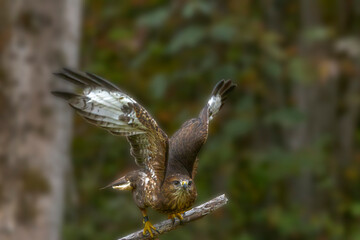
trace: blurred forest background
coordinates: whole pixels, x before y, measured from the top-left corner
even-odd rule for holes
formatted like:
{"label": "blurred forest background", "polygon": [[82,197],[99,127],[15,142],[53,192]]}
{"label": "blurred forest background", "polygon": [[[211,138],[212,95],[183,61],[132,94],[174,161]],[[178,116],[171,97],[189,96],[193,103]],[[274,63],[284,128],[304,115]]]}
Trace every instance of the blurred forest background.
{"label": "blurred forest background", "polygon": [[[267,239],[360,239],[360,124],[359,117],[360,95],[360,2],[356,0],[186,0],[154,0],[108,1],[84,0],[81,13],[79,1],[62,1],[68,5],[66,13],[72,13],[72,20],[82,22],[76,29],[72,22],[63,24],[64,31],[73,28],[70,38],[79,47],[78,68],[100,75],[116,83],[146,108],[170,136],[189,118],[196,116],[206,102],[214,84],[221,79],[231,79],[239,85],[211,125],[208,141],[201,151],[199,169],[196,181],[198,192],[198,203],[206,201],[220,193],[226,193],[230,200],[227,206],[203,219],[162,236],[161,239],[231,239],[244,240]],[[142,217],[129,194],[99,189],[117,177],[136,167],[124,138],[115,137],[86,123],[76,115],[71,141],[71,126],[54,125],[62,135],[65,128],[70,133],[58,140],[63,144],[72,142],[71,158],[59,178],[63,177],[63,188],[65,199],[62,223],[62,213],[58,214],[57,234],[68,240],[87,239],[115,239],[142,228]],[[10,161],[3,152],[10,151],[3,148],[0,154],[6,161],[0,162],[0,223],[8,218],[3,213],[6,200],[18,198],[23,192],[6,197],[2,190],[14,183],[14,176],[22,176],[28,184],[16,184],[30,190],[30,198],[24,196],[14,221],[30,227],[37,211],[22,207],[30,205],[56,184],[37,188],[42,181],[36,174],[18,170],[19,163],[33,162],[31,157]],[[9,97],[0,90],[1,122],[0,142],[3,147],[17,137],[4,134],[7,130],[4,120],[9,119]],[[49,83],[49,90],[59,83],[49,74],[63,65],[77,66],[73,60],[60,60],[55,56],[55,64],[49,66],[44,77]],[[68,117],[65,121],[72,122],[66,106],[48,96],[46,102]],[[3,53],[0,71],[2,90],[9,60]],[[24,21],[37,30],[39,20],[26,16]],[[155,222],[165,219],[163,215],[150,211],[150,219]],[[0,237],[14,229],[13,225],[0,228]],[[64,52],[70,55],[78,50],[65,48]],[[0,50],[4,50],[4,39],[0,38]],[[8,30],[0,25],[1,37]],[[61,153],[66,154],[70,151],[64,145]],[[59,6],[55,6],[53,11],[58,12]],[[14,146],[23,146],[21,141]],[[59,144],[55,141],[52,150]]]}

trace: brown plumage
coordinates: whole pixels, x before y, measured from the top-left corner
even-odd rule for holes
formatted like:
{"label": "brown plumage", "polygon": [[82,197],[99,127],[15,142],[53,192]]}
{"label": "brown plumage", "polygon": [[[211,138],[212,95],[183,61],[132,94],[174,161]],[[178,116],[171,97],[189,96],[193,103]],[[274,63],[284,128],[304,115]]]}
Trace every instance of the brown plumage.
{"label": "brown plumage", "polygon": [[233,90],[235,86],[231,80],[221,81],[216,85],[208,102],[197,117],[186,121],[178,131],[169,139],[165,133],[147,111],[134,100],[112,83],[96,75],[89,73],[82,73],[66,68],[54,75],[77,85],[82,88],[82,93],[78,94],[55,91],[53,94],[64,99],[86,120],[95,125],[103,128],[115,135],[126,136],[131,146],[131,154],[141,169],[129,173],[107,186],[119,190],[131,190],[136,204],[140,209],[143,215],[145,224],[144,235],[147,230],[152,237],[152,230],[156,230],[148,220],[146,209],[150,207],[160,212],[182,219],[181,213],[189,209],[196,199],[197,195],[196,187],[193,181],[197,170],[198,160],[197,156],[208,135],[208,123],[215,116],[222,106],[229,92]]}

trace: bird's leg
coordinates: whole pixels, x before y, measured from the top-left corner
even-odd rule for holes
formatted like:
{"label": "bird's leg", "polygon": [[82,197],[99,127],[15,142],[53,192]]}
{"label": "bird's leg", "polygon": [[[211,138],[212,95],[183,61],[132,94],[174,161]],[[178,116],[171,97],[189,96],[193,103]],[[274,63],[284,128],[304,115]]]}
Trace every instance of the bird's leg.
{"label": "bird's leg", "polygon": [[175,214],[170,214],[167,216],[169,217],[167,218],[172,220],[172,223],[174,226],[175,222],[175,216],[176,218]]}
{"label": "bird's leg", "polygon": [[182,226],[183,222],[183,220],[182,222],[183,218],[182,214],[183,214],[186,212],[184,211],[181,212],[177,213],[177,217],[180,219],[180,223]]}
{"label": "bird's leg", "polygon": [[153,226],[149,220],[149,218],[147,214],[146,209],[140,209],[142,213],[143,217],[143,222],[145,225],[143,231],[143,235],[146,235],[146,232],[149,232],[150,235],[153,239],[153,234],[152,230],[154,230],[158,233],[160,234],[160,232]]}
{"label": "bird's leg", "polygon": [[172,219],[172,221],[173,225],[175,223],[175,219],[176,217],[180,220],[180,224],[182,222],[183,218],[184,217],[180,214],[182,214],[186,211],[184,211],[177,213],[173,214],[169,214],[168,217],[168,219]]}

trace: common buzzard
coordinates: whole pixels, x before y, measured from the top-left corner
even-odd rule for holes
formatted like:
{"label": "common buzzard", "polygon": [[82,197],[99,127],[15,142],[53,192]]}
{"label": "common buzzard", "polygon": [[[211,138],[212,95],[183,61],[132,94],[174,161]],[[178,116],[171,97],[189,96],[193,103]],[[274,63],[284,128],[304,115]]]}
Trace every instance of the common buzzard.
{"label": "common buzzard", "polygon": [[114,84],[96,75],[89,73],[84,73],[65,68],[55,75],[79,86],[83,90],[80,94],[58,91],[54,91],[53,94],[64,99],[85,119],[91,123],[107,130],[115,135],[126,137],[131,146],[131,153],[140,169],[129,173],[108,185],[117,190],[132,190],[134,201],[142,213],[145,226],[143,232],[144,236],[147,231],[153,237],[152,230],[156,230],[149,220],[146,210],[149,207],[166,214],[175,221],[175,216],[182,220],[182,213],[191,208],[197,196],[196,186],[193,181],[198,165],[198,154],[208,135],[208,124],[222,107],[227,96],[236,86],[231,80],[222,80],[216,84],[209,100],[198,116],[185,122],[182,126],[170,139],[146,110]]}

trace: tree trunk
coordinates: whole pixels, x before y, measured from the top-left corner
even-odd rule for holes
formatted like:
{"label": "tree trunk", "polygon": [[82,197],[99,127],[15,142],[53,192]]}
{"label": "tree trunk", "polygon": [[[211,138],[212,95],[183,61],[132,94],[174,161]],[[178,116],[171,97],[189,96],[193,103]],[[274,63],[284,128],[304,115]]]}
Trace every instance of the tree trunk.
{"label": "tree trunk", "polygon": [[61,84],[55,81],[51,73],[63,65],[73,66],[77,63],[80,20],[81,0],[2,0],[0,11],[0,70],[0,208],[0,239],[4,240],[13,239],[38,239],[55,240],[60,238],[60,234],[64,199],[65,175],[70,165],[69,158],[69,146],[71,135],[71,114],[68,110],[67,106],[54,99],[50,94],[50,90]]}
{"label": "tree trunk", "polygon": [[[338,174],[331,173],[334,180],[340,175],[344,167],[348,165],[354,157],[354,135],[359,116],[358,103],[355,99],[360,89],[360,85],[358,80],[359,72],[357,69],[352,76],[345,74],[346,70],[342,69],[340,60],[334,57],[332,51],[334,51],[332,47],[323,42],[311,43],[300,41],[301,56],[310,62],[318,65],[325,62],[331,62],[337,73],[331,74],[327,77],[323,79],[318,78],[309,83],[294,83],[292,89],[294,105],[306,115],[306,120],[287,135],[289,149],[296,151],[306,148],[312,145],[323,136],[329,136],[334,139],[332,156],[336,159],[336,166],[343,167],[334,169]],[[315,190],[315,182],[312,169],[308,166],[304,166],[299,175],[299,177],[292,181],[290,188],[292,202],[302,206],[305,213],[313,213],[313,210],[323,206],[324,202],[328,202],[331,197],[320,194]],[[321,25],[321,15],[316,1],[308,0],[301,0],[301,23],[304,31]],[[346,18],[341,17],[339,26],[348,21]],[[354,61],[353,65],[356,70],[358,67]],[[346,16],[343,12],[340,16]],[[344,6],[339,9],[346,9]],[[339,180],[337,182],[347,182]]]}
{"label": "tree trunk", "polygon": [[[292,93],[294,100],[294,105],[306,116],[306,120],[291,131],[289,131],[287,136],[289,149],[295,152],[300,151],[310,146],[325,133],[327,129],[334,117],[333,104],[334,97],[331,92],[335,84],[330,82],[322,85],[318,79],[312,79],[310,84],[305,82],[309,79],[304,79],[303,82],[294,82],[292,86]],[[294,179],[290,185],[290,198],[292,202],[302,206],[305,216],[312,212],[316,198],[314,195],[314,185],[312,171],[308,165],[304,165],[300,171],[298,178]],[[320,23],[317,2],[312,0],[300,0],[300,7],[301,25],[303,32],[315,27],[319,27]],[[299,47],[301,56],[309,62],[321,57],[323,49],[315,44],[302,41],[299,41]]]}

